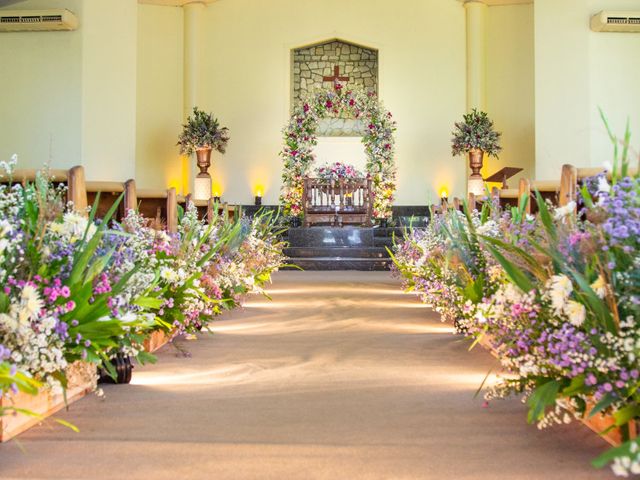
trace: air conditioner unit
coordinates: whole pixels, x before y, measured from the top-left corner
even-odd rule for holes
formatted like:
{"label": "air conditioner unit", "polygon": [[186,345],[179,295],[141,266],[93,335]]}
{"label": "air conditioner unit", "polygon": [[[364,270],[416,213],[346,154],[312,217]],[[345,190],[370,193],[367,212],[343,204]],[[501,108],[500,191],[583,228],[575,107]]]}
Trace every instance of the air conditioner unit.
{"label": "air conditioner unit", "polygon": [[591,17],[591,30],[598,32],[625,32],[636,33],[640,32],[640,12],[607,11],[603,11]]}
{"label": "air conditioner unit", "polygon": [[0,10],[0,32],[38,31],[75,30],[78,26],[78,19],[71,11],[64,9],[36,10]]}

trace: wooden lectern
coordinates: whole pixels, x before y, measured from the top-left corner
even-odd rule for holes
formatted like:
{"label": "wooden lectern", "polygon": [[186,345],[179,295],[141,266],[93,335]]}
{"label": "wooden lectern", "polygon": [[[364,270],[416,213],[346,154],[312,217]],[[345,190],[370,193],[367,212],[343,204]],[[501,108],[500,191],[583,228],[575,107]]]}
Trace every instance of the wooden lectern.
{"label": "wooden lectern", "polygon": [[507,180],[516,174],[523,170],[522,168],[512,167],[505,167],[500,170],[489,177],[484,179],[487,182],[502,182],[502,189],[508,189]]}

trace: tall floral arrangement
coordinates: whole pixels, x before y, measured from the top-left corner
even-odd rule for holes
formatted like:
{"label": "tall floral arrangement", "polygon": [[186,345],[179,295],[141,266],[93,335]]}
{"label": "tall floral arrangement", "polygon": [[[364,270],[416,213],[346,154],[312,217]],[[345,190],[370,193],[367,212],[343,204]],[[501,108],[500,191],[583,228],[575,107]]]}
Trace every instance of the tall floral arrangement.
{"label": "tall floral arrangement", "polygon": [[177,145],[180,145],[180,153],[189,155],[202,148],[210,148],[221,153],[225,153],[229,138],[229,129],[226,127],[221,127],[218,120],[214,117],[212,113],[207,113],[194,106],[192,114],[188,118],[179,137]]}
{"label": "tall floral arrangement", "polygon": [[280,201],[283,206],[284,215],[298,217],[302,215],[302,202],[303,180],[310,172],[314,161],[313,148],[317,143],[316,132],[319,120],[326,117],[348,114],[358,119],[363,119],[367,127],[363,142],[367,156],[366,172],[371,177],[373,185],[373,215],[377,218],[390,218],[395,189],[396,171],[394,160],[394,134],[396,126],[391,114],[386,111],[374,94],[360,89],[346,89],[338,85],[335,90],[323,90],[310,94],[294,107],[292,116],[284,131],[284,147],[281,153],[284,165],[282,177],[283,183]]}
{"label": "tall floral arrangement", "polygon": [[452,154],[455,156],[467,153],[475,149],[481,150],[491,156],[497,157],[501,149],[500,142],[500,133],[495,131],[493,121],[488,117],[487,113],[473,109],[471,113],[463,115],[463,122],[455,122],[455,127],[452,133]]}

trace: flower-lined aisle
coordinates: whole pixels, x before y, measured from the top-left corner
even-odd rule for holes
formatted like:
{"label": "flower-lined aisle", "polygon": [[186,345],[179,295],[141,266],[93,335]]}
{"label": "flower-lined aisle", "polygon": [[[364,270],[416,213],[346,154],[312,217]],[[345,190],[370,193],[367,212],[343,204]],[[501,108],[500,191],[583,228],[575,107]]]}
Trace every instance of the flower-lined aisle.
{"label": "flower-lined aisle", "polygon": [[[274,228],[275,219],[269,214],[231,222],[221,216],[209,224],[199,220],[195,206],[189,204],[180,219],[177,235],[150,228],[147,221],[131,210],[120,224],[112,220],[118,201],[102,220],[94,218],[95,208],[88,216],[65,204],[66,188],[54,186],[42,172],[32,184],[0,185],[0,282],[3,286],[0,296],[0,399],[0,414],[19,408],[11,400],[19,391],[32,394],[43,388],[55,391],[66,387],[73,364],[94,365],[115,376],[116,372],[111,360],[118,356],[132,356],[142,363],[156,359],[144,349],[144,342],[153,332],[162,331],[171,336],[199,331],[224,310],[237,307],[245,294],[258,292],[283,262],[282,245]],[[16,159],[1,165],[10,176]]]}
{"label": "flower-lined aisle", "polygon": [[595,460],[594,465],[601,467],[611,462],[614,473],[624,476],[640,473],[640,443],[635,433],[640,416],[640,241],[640,179],[627,175],[627,162],[614,169],[610,185],[604,175],[586,181],[577,202],[558,209],[550,206],[537,193],[538,215],[525,215],[525,198],[519,208],[503,209],[487,200],[480,211],[449,211],[433,217],[427,229],[408,232],[403,243],[396,246],[394,262],[408,289],[416,292],[460,332],[491,348],[500,361],[501,371],[495,384],[486,387],[486,400],[523,394],[529,409],[528,420],[542,428],[557,423],[567,423],[575,418],[596,420],[603,416],[610,419],[611,428],[602,433],[617,439],[620,445]]}

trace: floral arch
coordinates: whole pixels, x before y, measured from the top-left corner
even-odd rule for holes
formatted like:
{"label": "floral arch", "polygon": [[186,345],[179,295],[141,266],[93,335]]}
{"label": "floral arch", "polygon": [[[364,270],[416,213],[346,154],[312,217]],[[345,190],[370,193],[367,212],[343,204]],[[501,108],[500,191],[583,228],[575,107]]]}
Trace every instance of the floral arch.
{"label": "floral arch", "polygon": [[306,97],[295,106],[291,119],[284,130],[284,139],[285,145],[281,153],[284,163],[281,199],[285,215],[300,217],[303,212],[302,205],[303,185],[304,177],[309,174],[314,161],[313,148],[317,143],[316,133],[319,120],[326,117],[348,114],[358,119],[364,119],[367,124],[366,133],[362,139],[367,157],[366,169],[367,175],[371,178],[373,187],[373,218],[391,218],[391,209],[395,190],[396,170],[394,160],[394,135],[396,124],[391,115],[382,105],[373,92],[366,92],[360,89],[346,89],[336,82],[335,89],[318,91]]}

